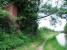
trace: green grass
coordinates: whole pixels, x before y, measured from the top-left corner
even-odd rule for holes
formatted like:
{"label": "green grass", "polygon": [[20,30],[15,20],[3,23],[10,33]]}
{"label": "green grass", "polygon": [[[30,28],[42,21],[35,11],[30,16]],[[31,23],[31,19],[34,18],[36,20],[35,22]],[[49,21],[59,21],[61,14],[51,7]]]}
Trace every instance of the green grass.
{"label": "green grass", "polygon": [[39,34],[41,38],[46,39],[48,39],[52,38],[58,34],[59,33],[54,31],[44,27],[45,28],[40,28],[39,30]]}
{"label": "green grass", "polygon": [[44,50],[64,50],[64,47],[60,46],[55,38],[48,40],[44,46]]}
{"label": "green grass", "polygon": [[[64,50],[64,48],[59,45],[55,38],[56,34],[58,34],[58,33],[53,31],[49,29],[49,30],[45,28],[44,29],[40,29],[39,31],[39,35],[41,35],[37,37],[33,36],[29,37],[27,35],[23,35],[23,33],[22,33],[18,35],[16,35],[18,34],[14,35],[10,34],[12,35],[5,33],[0,33],[0,50],[5,50],[5,49],[8,50],[12,50],[10,49],[17,50],[37,50],[37,49],[43,42],[47,44],[44,45],[44,50]],[[47,40],[47,42],[44,41]],[[7,48],[8,49],[6,49],[6,48]]]}
{"label": "green grass", "polygon": [[[50,40],[56,36],[57,33],[58,35],[58,33],[51,30],[49,30],[45,28],[44,29],[40,29],[39,31],[40,37],[42,39],[36,40],[36,37],[35,39],[34,43],[35,41],[35,43],[30,44],[27,46],[28,45],[24,46],[22,46],[15,49],[17,50],[26,50],[24,49],[29,50],[37,50],[37,49],[43,42],[43,40],[45,44],[45,39]],[[47,47],[50,47],[46,45],[49,45],[47,44],[45,45],[47,50]],[[35,46],[33,48],[32,44]],[[53,42],[53,41],[54,40],[50,41]],[[49,40],[48,43],[50,42]],[[45,47],[44,46],[44,48],[45,48]]]}
{"label": "green grass", "polygon": [[18,47],[23,45],[27,45],[33,41],[30,40],[32,39],[27,36],[23,35],[23,33],[19,35],[20,34],[16,35],[18,34],[14,35],[16,34],[8,34],[4,32],[2,32],[4,33],[0,32],[0,50],[10,50]]}
{"label": "green grass", "polygon": [[55,38],[56,35],[60,33],[54,31],[47,28],[41,28],[40,30],[39,28],[41,38],[48,40],[47,41],[44,46],[44,50],[64,50],[64,47],[60,46]]}
{"label": "green grass", "polygon": [[36,43],[31,43],[31,44],[19,47],[14,50],[36,50],[37,48],[38,43],[34,42]]}

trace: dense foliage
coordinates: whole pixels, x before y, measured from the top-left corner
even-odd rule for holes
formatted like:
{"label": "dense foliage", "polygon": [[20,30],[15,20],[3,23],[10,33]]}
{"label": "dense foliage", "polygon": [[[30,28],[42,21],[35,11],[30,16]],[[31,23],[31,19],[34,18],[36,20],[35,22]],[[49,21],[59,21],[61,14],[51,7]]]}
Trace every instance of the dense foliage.
{"label": "dense foliage", "polygon": [[0,9],[0,32],[3,31],[7,31],[5,32],[9,31],[9,23],[8,25],[9,21],[8,16],[9,16],[8,12],[7,12],[4,10]]}
{"label": "dense foliage", "polygon": [[67,34],[67,23],[64,28],[64,33]]}
{"label": "dense foliage", "polygon": [[[23,29],[26,33],[30,33],[31,35],[31,33],[34,34],[35,34],[37,30],[37,26],[38,26],[36,19],[37,21],[37,17],[38,15],[37,14],[38,10],[39,0],[21,0],[23,1],[16,0],[12,1],[14,0],[5,0],[7,1],[3,0],[0,0],[0,6],[3,10],[5,7],[6,6],[9,4],[12,4],[16,6],[18,10],[18,18],[16,20],[17,22],[18,23],[13,25],[18,25],[19,28],[20,26],[19,30],[23,31]],[[25,31],[26,29],[27,31],[28,32]],[[14,20],[14,19],[13,18],[13,20]],[[14,28],[14,27],[13,26],[13,28]],[[15,27],[15,29],[16,29],[16,28]]]}
{"label": "dense foliage", "polygon": [[[33,39],[34,36],[32,36],[37,34],[37,29],[38,25],[36,19],[37,21],[37,17],[38,15],[37,14],[38,10],[39,0],[20,0],[22,1],[18,0],[0,0],[0,50],[10,50],[19,46],[29,43],[29,42],[34,41],[34,37]],[[5,6],[9,5],[7,4],[12,4],[17,7],[18,11],[18,13],[17,17],[14,17],[10,16],[9,11],[8,13],[5,9]],[[20,29],[17,28],[18,26],[19,28]],[[20,32],[17,31],[20,30]],[[27,35],[28,33],[29,35],[30,36]],[[23,32],[25,33],[22,33]]]}
{"label": "dense foliage", "polygon": [[[47,2],[41,7],[39,11],[40,13],[44,13],[46,15],[42,17],[39,18],[44,18],[49,16],[53,19],[51,19],[52,21],[50,22],[54,22],[52,24],[56,25],[54,24],[58,22],[58,18],[61,18],[62,20],[62,18],[67,20],[67,1],[65,0],[63,2],[61,6],[59,8],[59,4],[58,6],[59,2],[55,7],[52,7],[52,5],[48,3],[50,1],[48,0],[48,2]],[[59,21],[59,23],[60,23],[60,22]]]}

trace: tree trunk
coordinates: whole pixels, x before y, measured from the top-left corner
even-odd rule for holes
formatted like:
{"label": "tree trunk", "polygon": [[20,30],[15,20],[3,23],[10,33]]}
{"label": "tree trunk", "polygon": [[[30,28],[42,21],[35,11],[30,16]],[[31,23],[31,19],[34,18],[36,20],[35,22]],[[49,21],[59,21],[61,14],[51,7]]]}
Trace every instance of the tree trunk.
{"label": "tree trunk", "polygon": [[18,24],[17,23],[17,10],[16,6],[13,5],[13,4],[9,4],[6,6],[6,10],[9,12],[10,16],[9,14],[8,19],[10,20],[9,24],[11,28],[11,30],[12,28],[14,32],[15,30],[18,34],[20,31],[20,29]]}

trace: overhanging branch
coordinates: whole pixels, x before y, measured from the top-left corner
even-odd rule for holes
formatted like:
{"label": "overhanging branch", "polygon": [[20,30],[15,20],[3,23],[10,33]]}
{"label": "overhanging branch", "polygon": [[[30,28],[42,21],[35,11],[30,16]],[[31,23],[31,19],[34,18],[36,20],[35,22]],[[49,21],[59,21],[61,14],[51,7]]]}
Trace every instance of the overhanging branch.
{"label": "overhanging branch", "polygon": [[[44,18],[47,17],[53,14],[50,14],[45,16],[43,16],[36,19],[41,19],[41,18]],[[54,13],[53,13],[54,14]]]}

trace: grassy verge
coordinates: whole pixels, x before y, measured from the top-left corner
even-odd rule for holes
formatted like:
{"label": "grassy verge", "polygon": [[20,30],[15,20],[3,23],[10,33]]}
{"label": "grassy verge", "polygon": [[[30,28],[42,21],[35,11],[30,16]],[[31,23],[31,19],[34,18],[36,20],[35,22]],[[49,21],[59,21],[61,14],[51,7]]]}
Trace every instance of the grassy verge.
{"label": "grassy verge", "polygon": [[58,33],[59,35],[59,33],[54,31],[47,28],[41,28],[40,30],[39,28],[41,38],[46,39],[47,40],[44,45],[44,50],[64,50],[65,48],[61,46],[60,46],[55,37]]}
{"label": "grassy verge", "polygon": [[39,30],[39,34],[42,39],[50,39],[54,37],[59,33],[57,32],[56,32],[50,29],[43,27],[45,28],[40,28]]}
{"label": "grassy verge", "polygon": [[55,38],[50,39],[52,40],[48,40],[44,46],[44,50],[64,50],[64,47],[60,46],[56,40]]}
{"label": "grassy verge", "polygon": [[[39,39],[35,38],[35,41],[32,43],[28,45],[19,47],[14,50],[36,50],[40,47],[38,46],[41,46],[41,44],[45,43],[46,38],[48,40],[49,40],[56,36],[57,32],[55,32],[52,30],[45,28],[44,29],[40,29],[38,30],[39,32],[39,36],[40,34]],[[45,44],[47,45],[49,44]],[[49,46],[45,46],[47,47]]]}
{"label": "grassy verge", "polygon": [[5,33],[0,33],[0,50],[13,50],[11,49],[16,50],[37,50],[38,47],[42,45],[41,44],[45,43],[46,39],[47,40],[46,44],[44,46],[44,50],[64,50],[64,48],[59,45],[55,38],[56,34],[57,34],[59,33],[55,32],[54,31],[49,29],[43,28],[44,29],[39,29],[38,32],[39,32],[39,36],[38,37],[34,36],[28,37],[30,36],[25,35],[22,33],[18,35],[16,34],[17,35],[13,34],[10,34],[12,35]]}

